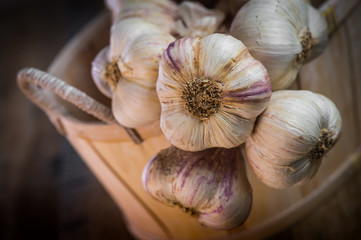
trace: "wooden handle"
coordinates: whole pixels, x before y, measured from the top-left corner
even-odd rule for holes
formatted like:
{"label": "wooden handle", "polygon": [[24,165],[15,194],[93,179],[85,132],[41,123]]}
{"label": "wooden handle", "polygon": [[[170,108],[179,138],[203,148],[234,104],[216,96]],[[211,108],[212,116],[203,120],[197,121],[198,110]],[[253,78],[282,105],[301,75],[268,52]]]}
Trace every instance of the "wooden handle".
{"label": "wooden handle", "polygon": [[[115,119],[110,108],[100,103],[75,87],[69,85],[63,81],[47,73],[34,68],[26,68],[19,71],[17,76],[17,80],[19,87],[27,97],[40,107],[52,120],[57,119],[57,120],[53,122],[58,129],[59,130],[58,120],[60,116],[64,116],[68,115],[68,111],[54,96],[56,95],[78,107],[78,108],[104,122],[121,126]],[[141,143],[142,139],[135,129],[128,128],[124,127],[130,138],[137,144]]]}

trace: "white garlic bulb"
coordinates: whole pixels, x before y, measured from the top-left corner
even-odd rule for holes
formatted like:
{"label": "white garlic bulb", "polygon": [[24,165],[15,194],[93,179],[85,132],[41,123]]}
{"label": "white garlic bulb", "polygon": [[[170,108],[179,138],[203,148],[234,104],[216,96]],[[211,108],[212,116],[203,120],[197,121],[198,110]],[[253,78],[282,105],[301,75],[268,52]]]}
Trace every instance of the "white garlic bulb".
{"label": "white garlic bulb", "polygon": [[166,49],[169,43],[175,40],[170,34],[163,31],[156,26],[139,18],[130,18],[123,20],[112,26],[111,32],[110,47],[107,47],[100,51],[93,62],[92,69],[92,73],[94,81],[102,93],[109,97],[112,97],[112,107],[113,113],[117,121],[124,126],[133,128],[148,124],[159,119],[160,109],[160,104],[156,92],[156,82],[158,74],[158,70],[159,60],[163,51]]}
{"label": "white garlic bulb", "polygon": [[160,60],[159,73],[157,84],[157,91],[161,104],[161,128],[164,134],[171,144],[181,149],[189,151],[199,151],[207,148],[216,147],[232,148],[244,142],[253,128],[255,118],[265,109],[271,94],[271,86],[267,72],[263,65],[252,57],[242,42],[228,35],[220,34],[212,34],[205,37],[189,37],[178,40],[170,44]]}
{"label": "white garlic bulb", "polygon": [[222,21],[224,20],[225,16],[221,11],[215,10],[210,10],[206,8],[198,2],[194,2],[184,1],[179,6],[178,11],[180,19],[176,20],[174,29],[176,33],[183,37],[186,36],[203,36],[208,35],[215,32],[219,27]]}
{"label": "white garlic bulb", "polygon": [[340,113],[332,101],[322,95],[313,93],[309,91],[302,91],[283,90],[273,92],[271,99],[267,108],[259,117],[254,130],[246,142],[246,155],[249,163],[259,180],[271,187],[280,189],[290,187],[296,184],[301,184],[311,179],[317,171],[323,156],[335,143],[340,135],[342,124]]}
{"label": "white garlic bulb", "polygon": [[239,147],[231,149],[217,148],[209,149],[199,152],[187,152],[173,147],[160,151],[153,159],[148,162],[143,171],[142,178],[143,186],[153,197],[162,202],[174,206],[179,206],[181,209],[197,218],[199,222],[209,227],[219,229],[229,229],[234,228],[242,224],[247,218],[250,212],[252,204],[252,189],[247,179],[244,162],[241,156]]}
{"label": "white garlic bulb", "polygon": [[288,88],[296,78],[299,69],[302,65],[320,54],[325,47],[327,42],[327,24],[319,12],[303,0],[252,0],[245,4],[238,12],[232,23],[230,31],[231,35],[239,39],[246,45],[250,52],[255,58],[263,63],[269,72],[273,90],[276,90]]}
{"label": "white garlic bulb", "polygon": [[177,4],[170,0],[155,0],[151,1],[143,0],[106,0],[106,4],[108,8],[112,13],[113,19],[113,23],[116,23],[123,19],[130,18],[135,18],[135,17],[144,19],[146,21],[156,25],[163,30],[170,33],[174,26],[174,22],[177,15]]}
{"label": "white garlic bulb", "polygon": [[169,43],[175,40],[171,35],[163,31],[154,25],[146,22],[138,18],[129,18],[121,21],[113,26],[111,31],[110,48],[110,57],[119,69],[120,79],[117,84],[113,95],[112,104],[112,109],[114,116],[118,122],[127,127],[135,128],[152,122],[159,119],[160,106],[155,87],[158,74],[158,68],[159,60],[163,51],[165,50]]}

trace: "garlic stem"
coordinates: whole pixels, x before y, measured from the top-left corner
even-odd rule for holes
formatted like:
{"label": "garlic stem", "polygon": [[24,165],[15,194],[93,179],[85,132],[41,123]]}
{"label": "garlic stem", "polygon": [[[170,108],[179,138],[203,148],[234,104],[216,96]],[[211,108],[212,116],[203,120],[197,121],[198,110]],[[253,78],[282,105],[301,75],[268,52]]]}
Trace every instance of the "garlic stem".
{"label": "garlic stem", "polygon": [[312,35],[308,28],[305,29],[305,30],[301,32],[300,37],[300,43],[302,48],[301,52],[297,55],[296,59],[296,63],[299,65],[301,65],[308,61],[308,60],[311,56],[311,50],[313,45],[312,40]]}
{"label": "garlic stem", "polygon": [[221,84],[207,79],[203,80],[196,78],[194,80],[186,83],[182,92],[182,98],[185,103],[185,109],[193,116],[201,120],[206,120],[214,114],[218,112],[221,106],[223,95],[221,88]]}
{"label": "garlic stem", "polygon": [[325,153],[334,145],[334,139],[332,138],[333,134],[333,133],[326,128],[322,128],[320,132],[320,135],[315,145],[310,151],[308,154],[308,156],[310,160],[314,160],[322,158]]}
{"label": "garlic stem", "polygon": [[102,78],[111,86],[112,90],[113,91],[114,91],[120,78],[121,78],[121,73],[117,63],[119,61],[118,59],[114,59],[111,63],[107,65],[102,74]]}

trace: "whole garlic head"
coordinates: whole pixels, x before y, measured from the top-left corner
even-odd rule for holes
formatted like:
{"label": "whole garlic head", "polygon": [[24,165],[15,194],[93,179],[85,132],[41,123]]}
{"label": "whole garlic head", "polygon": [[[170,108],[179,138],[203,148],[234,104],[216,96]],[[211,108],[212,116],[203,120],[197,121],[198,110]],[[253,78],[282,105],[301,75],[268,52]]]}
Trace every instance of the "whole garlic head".
{"label": "whole garlic head", "polygon": [[250,52],[255,58],[263,63],[269,72],[273,90],[276,90],[288,88],[296,78],[299,68],[305,63],[319,55],[325,47],[327,42],[327,24],[319,12],[303,0],[252,0],[245,4],[238,12],[232,23],[230,31],[231,35],[239,39],[246,45]]}
{"label": "whole garlic head", "polygon": [[163,54],[160,63],[157,84],[157,91],[161,104],[161,127],[164,134],[171,144],[181,149],[189,151],[199,151],[207,148],[216,147],[232,148],[244,142],[253,128],[255,119],[266,107],[271,94],[271,86],[267,72],[263,65],[252,57],[242,42],[230,36],[222,34],[212,34],[205,37],[186,37],[171,43]]}
{"label": "whole garlic head", "polygon": [[159,60],[163,51],[166,49],[169,43],[175,40],[171,35],[163,31],[156,26],[139,18],[130,18],[123,20],[112,26],[111,33],[110,46],[100,51],[94,60],[92,66],[92,74],[94,81],[101,92],[107,96],[112,98],[112,107],[113,113],[117,121],[124,126],[133,128],[148,124],[159,119],[160,111],[160,105],[155,87],[158,74],[158,70]]}
{"label": "whole garlic head", "polygon": [[259,180],[271,187],[280,189],[290,187],[296,184],[301,184],[311,179],[317,171],[323,157],[326,153],[335,143],[339,137],[341,132],[342,124],[340,113],[332,101],[322,95],[313,93],[309,91],[301,91],[283,90],[273,92],[269,105],[266,110],[259,116],[253,132],[246,142],[246,155],[249,163]]}
{"label": "whole garlic head", "polygon": [[118,68],[118,72],[120,76],[113,94],[112,105],[113,114],[118,122],[127,127],[134,128],[148,124],[159,119],[160,109],[160,105],[155,89],[158,71],[159,60],[163,51],[166,49],[169,43],[175,40],[171,35],[163,31],[154,25],[146,22],[142,19],[136,18],[129,18],[121,21],[114,25],[111,30],[110,49],[110,57]]}
{"label": "whole garlic head", "polygon": [[181,209],[197,218],[199,222],[209,227],[219,229],[229,229],[234,228],[242,224],[247,218],[250,212],[252,204],[252,190],[247,179],[245,169],[244,162],[241,156],[239,148],[228,149],[218,148],[209,149],[199,152],[189,152],[183,151],[172,146],[160,152],[153,158],[149,161],[143,171],[142,178],[144,188],[156,199],[172,206],[179,206]]}

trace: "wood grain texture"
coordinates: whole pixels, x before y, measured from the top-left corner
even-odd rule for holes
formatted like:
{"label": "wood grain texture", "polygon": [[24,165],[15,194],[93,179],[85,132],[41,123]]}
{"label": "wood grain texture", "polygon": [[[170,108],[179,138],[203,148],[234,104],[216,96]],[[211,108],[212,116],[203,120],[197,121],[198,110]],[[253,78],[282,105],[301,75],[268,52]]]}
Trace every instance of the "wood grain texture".
{"label": "wood grain texture", "polygon": [[358,129],[356,130],[360,133],[361,125],[360,127],[361,119],[361,29],[360,25],[361,25],[360,21],[361,11],[361,4],[359,4],[345,24],[345,29],[347,33],[347,42],[349,58],[352,63],[349,67],[352,73],[351,75],[354,88],[354,97],[355,95],[354,103],[356,115],[358,115],[358,119],[356,120]]}

